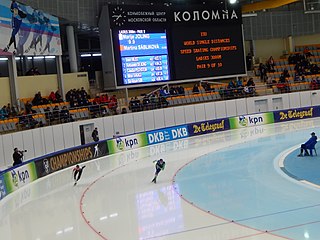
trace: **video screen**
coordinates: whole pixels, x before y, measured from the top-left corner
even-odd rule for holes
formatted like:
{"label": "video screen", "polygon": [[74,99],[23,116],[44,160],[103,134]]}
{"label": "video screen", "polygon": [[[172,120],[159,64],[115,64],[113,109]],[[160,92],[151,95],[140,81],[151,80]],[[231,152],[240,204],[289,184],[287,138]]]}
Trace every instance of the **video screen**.
{"label": "video screen", "polygon": [[161,82],[170,80],[168,57],[167,37],[165,31],[161,32],[148,32],[145,30],[119,30],[118,37],[119,43],[123,84],[126,85],[144,83]]}

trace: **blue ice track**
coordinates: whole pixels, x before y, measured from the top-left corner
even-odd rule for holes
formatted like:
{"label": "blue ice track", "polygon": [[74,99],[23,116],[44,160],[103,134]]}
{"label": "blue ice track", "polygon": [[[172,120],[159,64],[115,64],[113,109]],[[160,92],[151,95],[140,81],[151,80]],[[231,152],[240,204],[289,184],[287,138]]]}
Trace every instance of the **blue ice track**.
{"label": "blue ice track", "polygon": [[300,149],[295,150],[288,155],[284,162],[284,167],[289,175],[280,170],[279,165],[274,163],[282,152],[304,142],[310,137],[310,133],[314,131],[319,135],[319,130],[314,128],[301,131],[283,133],[250,141],[202,156],[191,162],[179,171],[175,178],[175,182],[178,186],[183,197],[198,207],[226,219],[234,221],[246,226],[275,234],[289,239],[302,240],[320,240],[320,190],[301,183],[297,179],[306,179],[320,185],[320,156],[301,158],[296,157]]}

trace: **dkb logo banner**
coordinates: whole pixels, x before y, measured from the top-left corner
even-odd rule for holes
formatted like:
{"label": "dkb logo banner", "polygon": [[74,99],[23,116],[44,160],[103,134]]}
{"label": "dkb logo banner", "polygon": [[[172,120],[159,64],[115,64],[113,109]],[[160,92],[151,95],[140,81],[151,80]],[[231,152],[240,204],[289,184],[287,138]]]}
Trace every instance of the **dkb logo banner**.
{"label": "dkb logo banner", "polygon": [[244,115],[236,117],[230,118],[229,117],[230,129],[234,129],[246,127],[261,125],[267,124],[274,123],[274,116],[272,112],[268,113],[266,113],[251,115]]}
{"label": "dkb logo banner", "polygon": [[6,187],[7,192],[8,194],[16,190],[21,187],[30,183],[36,180],[37,179],[37,175],[35,166],[34,162],[30,162],[30,163],[24,165],[20,167],[14,168],[4,174],[3,176]]}
{"label": "dkb logo banner", "polygon": [[0,200],[6,196],[7,194],[7,193],[4,180],[3,175],[0,175]]}
{"label": "dkb logo banner", "polygon": [[175,127],[161,129],[159,130],[151,131],[147,132],[147,137],[149,146],[150,145],[165,142],[175,140],[184,138],[189,137],[189,133],[188,130],[187,125],[184,125]]}
{"label": "dkb logo banner", "polygon": [[140,133],[142,134],[138,134],[127,136],[123,136],[117,137],[113,139],[107,141],[109,152],[111,154],[124,151],[142,147],[148,145],[147,139],[146,137],[146,133]]}

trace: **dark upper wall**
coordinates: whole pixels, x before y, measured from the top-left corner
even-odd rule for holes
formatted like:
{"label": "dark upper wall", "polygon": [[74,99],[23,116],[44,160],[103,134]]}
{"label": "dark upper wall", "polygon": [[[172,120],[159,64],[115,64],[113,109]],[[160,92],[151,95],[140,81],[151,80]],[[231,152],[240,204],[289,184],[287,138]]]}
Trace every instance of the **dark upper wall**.
{"label": "dark upper wall", "polygon": [[[316,33],[320,33],[320,14],[304,14],[303,7],[303,3],[299,2],[266,12],[259,12],[257,17],[246,18],[243,20],[244,24],[245,40],[251,40],[277,38],[286,37],[290,35],[295,36],[312,34]],[[31,0],[20,0],[20,2],[24,3],[36,8],[43,10],[72,22],[84,30],[88,30],[97,27],[100,13],[102,6],[110,2],[120,4],[124,3],[129,4],[139,3],[142,4],[153,1],[149,0],[123,0],[119,1],[111,0]],[[189,2],[196,3],[206,1],[204,0],[188,0]],[[175,4],[181,3],[181,0],[170,0]],[[155,3],[168,2],[164,0],[154,0]],[[239,2],[251,2],[248,0],[242,0]]]}

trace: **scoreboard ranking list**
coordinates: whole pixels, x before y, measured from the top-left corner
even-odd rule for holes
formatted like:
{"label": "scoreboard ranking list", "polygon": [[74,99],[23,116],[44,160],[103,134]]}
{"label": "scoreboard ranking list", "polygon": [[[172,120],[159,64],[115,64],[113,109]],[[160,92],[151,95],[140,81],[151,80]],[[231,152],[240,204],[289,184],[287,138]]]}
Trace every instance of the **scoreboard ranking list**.
{"label": "scoreboard ranking list", "polygon": [[125,84],[148,83],[153,82],[170,80],[169,73],[168,54],[166,37],[166,33],[148,33],[144,30],[121,30],[119,34],[120,52],[122,68],[123,82]]}

